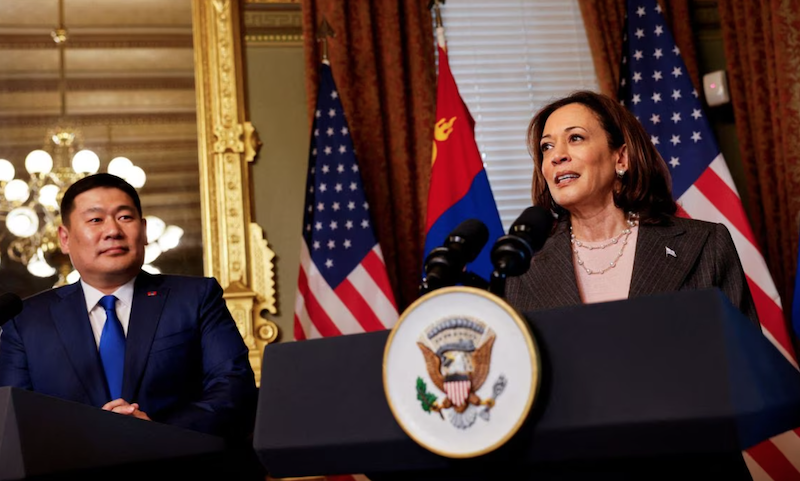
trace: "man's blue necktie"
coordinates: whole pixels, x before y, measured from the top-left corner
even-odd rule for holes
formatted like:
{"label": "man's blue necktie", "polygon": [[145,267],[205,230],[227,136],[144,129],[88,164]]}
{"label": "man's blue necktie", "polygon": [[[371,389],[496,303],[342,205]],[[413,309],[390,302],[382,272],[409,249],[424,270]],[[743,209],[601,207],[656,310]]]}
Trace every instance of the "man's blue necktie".
{"label": "man's blue necktie", "polygon": [[100,339],[99,352],[111,398],[112,401],[121,397],[125,351],[125,337],[123,329],[115,310],[116,296],[108,295],[101,298],[99,303],[106,311],[106,319]]}

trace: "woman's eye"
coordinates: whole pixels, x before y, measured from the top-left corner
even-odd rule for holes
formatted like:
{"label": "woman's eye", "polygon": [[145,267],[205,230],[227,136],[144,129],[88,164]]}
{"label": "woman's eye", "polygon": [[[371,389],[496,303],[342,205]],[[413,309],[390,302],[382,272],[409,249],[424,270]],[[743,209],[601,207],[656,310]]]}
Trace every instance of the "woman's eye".
{"label": "woman's eye", "polygon": [[574,134],[570,136],[570,140],[572,141],[576,141],[581,140],[584,138],[580,135],[578,134]]}
{"label": "woman's eye", "polygon": [[548,150],[552,147],[552,145],[548,143],[549,144],[543,144],[540,146],[540,150],[543,152],[547,151]]}

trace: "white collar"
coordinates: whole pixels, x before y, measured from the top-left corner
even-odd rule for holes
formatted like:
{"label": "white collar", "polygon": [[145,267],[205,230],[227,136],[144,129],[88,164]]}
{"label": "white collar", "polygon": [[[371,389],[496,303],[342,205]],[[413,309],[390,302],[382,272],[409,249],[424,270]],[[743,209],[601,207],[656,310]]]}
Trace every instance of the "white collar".
{"label": "white collar", "polygon": [[[106,295],[102,292],[86,283],[82,279],[80,280],[83,290],[87,308],[87,312],[91,312],[98,303],[100,299]],[[121,286],[111,294],[116,297],[118,301],[128,306],[132,306],[132,301],[134,290],[135,276],[131,280]]]}

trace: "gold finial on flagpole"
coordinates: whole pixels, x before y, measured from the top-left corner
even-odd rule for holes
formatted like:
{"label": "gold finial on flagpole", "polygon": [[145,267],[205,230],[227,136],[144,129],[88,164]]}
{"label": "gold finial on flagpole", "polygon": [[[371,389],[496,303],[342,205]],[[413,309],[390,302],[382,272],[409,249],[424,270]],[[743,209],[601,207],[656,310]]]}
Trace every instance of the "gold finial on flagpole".
{"label": "gold finial on flagpole", "polygon": [[329,64],[328,47],[328,38],[335,38],[335,32],[325,18],[324,16],[317,31],[317,41],[322,43],[322,62]]}
{"label": "gold finial on flagpole", "polygon": [[430,9],[432,8],[434,11],[435,20],[436,24],[436,31],[437,43],[441,48],[446,50],[446,43],[444,34],[444,30],[441,12],[440,5],[445,3],[445,0],[430,0],[428,7]]}
{"label": "gold finial on flagpole", "polygon": [[434,9],[434,14],[437,28],[443,28],[443,25],[440,8],[440,5],[445,3],[445,0],[430,0],[428,7],[430,9]]}

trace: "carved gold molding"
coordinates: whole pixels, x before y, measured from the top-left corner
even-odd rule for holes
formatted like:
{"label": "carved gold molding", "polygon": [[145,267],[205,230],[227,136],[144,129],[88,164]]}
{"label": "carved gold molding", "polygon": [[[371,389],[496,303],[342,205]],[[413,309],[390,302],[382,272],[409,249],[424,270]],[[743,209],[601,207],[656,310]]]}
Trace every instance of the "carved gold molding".
{"label": "carved gold molding", "polygon": [[259,144],[255,130],[245,118],[244,86],[239,23],[240,0],[192,0],[193,15],[198,137],[204,260],[205,274],[217,278],[224,290],[224,297],[249,350],[251,363],[259,382],[263,347],[277,338],[278,327],[261,316],[262,311],[274,313],[276,301],[273,264],[274,252],[269,248],[260,228],[251,221],[249,162],[253,160]]}
{"label": "carved gold molding", "polygon": [[247,1],[244,6],[244,17],[245,41],[248,46],[302,46],[303,42],[302,25],[302,11],[299,2],[273,1]]}

